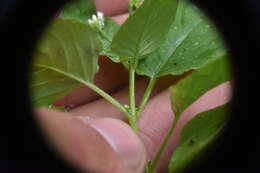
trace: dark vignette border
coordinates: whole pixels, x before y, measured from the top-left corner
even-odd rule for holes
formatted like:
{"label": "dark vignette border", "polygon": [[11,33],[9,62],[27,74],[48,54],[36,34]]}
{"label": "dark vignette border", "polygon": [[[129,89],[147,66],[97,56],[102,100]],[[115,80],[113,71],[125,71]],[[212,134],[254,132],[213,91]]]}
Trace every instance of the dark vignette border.
{"label": "dark vignette border", "polygon": [[[43,138],[34,121],[30,107],[28,91],[28,71],[30,63],[30,53],[33,49],[43,29],[54,14],[68,0],[46,0],[42,1],[6,0],[0,0],[0,38],[2,86],[5,86],[2,90],[2,109],[8,110],[7,114],[2,112],[1,121],[4,128],[4,133],[1,137],[1,144],[4,144],[1,150],[0,172],[19,172],[23,171],[30,172],[44,173],[61,172],[77,172],[64,164],[44,142]],[[234,92],[235,96],[231,121],[219,146],[209,157],[205,162],[191,172],[209,172],[214,173],[227,172],[231,173],[236,172],[257,172],[257,162],[254,156],[258,154],[256,153],[257,123],[257,114],[250,114],[248,106],[253,104],[255,92],[254,87],[257,86],[256,79],[256,56],[260,49],[260,44],[256,41],[260,40],[260,2],[256,0],[237,1],[229,0],[193,0],[201,7],[212,17],[222,33],[228,45],[233,56],[233,60],[235,75],[235,88]]]}

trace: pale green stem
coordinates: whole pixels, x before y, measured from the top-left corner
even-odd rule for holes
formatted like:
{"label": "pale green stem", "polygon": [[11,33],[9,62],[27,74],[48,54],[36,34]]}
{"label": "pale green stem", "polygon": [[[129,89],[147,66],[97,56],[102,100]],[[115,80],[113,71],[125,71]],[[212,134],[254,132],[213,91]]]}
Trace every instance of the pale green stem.
{"label": "pale green stem", "polygon": [[130,66],[129,75],[129,109],[130,115],[129,120],[130,126],[131,126],[133,130],[137,132],[138,130],[137,119],[136,115],[137,115],[136,109],[135,96],[135,65],[137,63],[133,63],[135,64],[133,65]]}
{"label": "pale green stem", "polygon": [[170,138],[172,135],[176,127],[176,125],[179,119],[177,118],[175,119],[174,119],[171,127],[168,132],[164,138],[162,143],[161,144],[158,152],[155,157],[155,158],[148,167],[146,173],[154,173],[155,170],[159,161],[160,160],[162,155],[165,150],[166,147],[168,143]]}
{"label": "pale green stem", "polygon": [[136,132],[138,132],[138,126],[136,116],[130,116],[129,119],[129,123],[132,129]]}
{"label": "pale green stem", "polygon": [[136,112],[135,97],[135,72],[134,68],[130,67],[129,76],[129,103],[130,111],[133,117],[134,115],[135,117]]}
{"label": "pale green stem", "polygon": [[152,78],[150,79],[147,87],[141,101],[137,114],[137,121],[140,117],[140,115],[148,101],[150,97],[154,87],[157,81],[157,80],[156,76],[155,78]]}

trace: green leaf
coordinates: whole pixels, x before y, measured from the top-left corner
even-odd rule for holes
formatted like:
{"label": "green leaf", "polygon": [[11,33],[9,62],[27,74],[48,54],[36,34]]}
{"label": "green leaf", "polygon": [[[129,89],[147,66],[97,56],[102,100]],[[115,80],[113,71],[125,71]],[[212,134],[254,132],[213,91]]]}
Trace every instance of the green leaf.
{"label": "green leaf", "polygon": [[169,173],[178,173],[189,167],[194,160],[205,153],[210,146],[219,136],[223,130],[228,120],[230,108],[230,103],[223,106],[201,113],[184,126],[181,135],[181,139],[179,145],[173,155],[170,162],[169,167]]}
{"label": "green leaf", "polygon": [[115,36],[112,43],[111,47],[113,52],[117,53],[121,57],[121,62],[126,61],[136,62],[139,58],[145,55],[150,53],[160,46],[172,23],[175,17],[175,12],[178,4],[178,0],[145,0],[142,6],[136,10],[136,12],[128,18],[128,20],[123,24],[118,32]]}
{"label": "green leaf", "polygon": [[204,67],[194,71],[194,72],[187,77],[178,82],[177,84],[171,87],[171,98],[173,110],[175,114],[176,117],[179,117],[184,110],[201,96],[209,90],[226,81],[231,80],[232,76],[231,71],[230,72],[231,66],[229,60],[225,57],[218,59]]}
{"label": "green leaf", "polygon": [[223,45],[221,38],[216,30],[214,26],[202,12],[193,4],[186,0],[181,0],[178,4],[177,12],[176,17],[163,44],[155,51],[145,56],[141,59],[137,68],[137,73],[151,77],[158,77],[171,74],[172,75],[178,75],[183,73],[192,69],[197,69],[218,58],[225,55],[226,51]]}
{"label": "green leaf", "polygon": [[56,99],[62,96],[71,90],[79,86],[80,83],[88,82],[92,82],[95,74],[98,70],[98,62],[99,44],[96,33],[86,24],[84,24],[75,20],[65,19],[55,19],[53,23],[47,29],[40,42],[35,53],[34,58],[32,76],[32,82],[31,86],[32,92],[32,100],[34,105],[39,106],[49,106]]}
{"label": "green leaf", "polygon": [[113,20],[109,18],[105,18],[104,23],[104,27],[102,31],[104,33],[99,32],[99,37],[102,47],[102,52],[101,50],[100,55],[106,56],[110,58],[112,61],[116,62],[120,62],[119,56],[112,52],[111,47],[112,40],[114,36],[119,29],[120,26]]}
{"label": "green leaf", "polygon": [[86,23],[89,18],[94,14],[96,14],[96,8],[93,0],[72,0],[70,3],[66,4],[60,14],[60,18],[69,19],[75,19],[79,20],[84,23]]}

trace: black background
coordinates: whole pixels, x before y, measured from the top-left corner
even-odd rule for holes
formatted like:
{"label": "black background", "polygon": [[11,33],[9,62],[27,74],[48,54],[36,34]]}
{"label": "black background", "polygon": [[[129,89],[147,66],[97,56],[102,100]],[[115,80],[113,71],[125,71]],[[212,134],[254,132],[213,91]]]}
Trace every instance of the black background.
{"label": "black background", "polygon": [[[39,0],[35,1],[13,0],[0,0],[0,28],[1,86],[4,87],[1,91],[1,111],[0,115],[1,131],[0,143],[4,146],[0,148],[0,173],[23,172],[51,173],[60,172],[64,173],[77,172],[59,160],[51,149],[45,144],[40,132],[34,122],[29,103],[28,86],[28,68],[30,64],[30,51],[32,50],[44,27],[54,14],[67,0]],[[258,164],[257,139],[259,134],[258,123],[258,113],[256,112],[258,103],[257,96],[258,87],[257,80],[258,63],[260,46],[260,2],[256,0],[237,1],[227,0],[194,0],[197,4],[203,8],[216,23],[223,35],[230,49],[233,59],[235,75],[234,103],[231,121],[220,145],[201,166],[191,172],[203,172],[218,173],[227,172],[231,173],[246,172],[260,172]]]}

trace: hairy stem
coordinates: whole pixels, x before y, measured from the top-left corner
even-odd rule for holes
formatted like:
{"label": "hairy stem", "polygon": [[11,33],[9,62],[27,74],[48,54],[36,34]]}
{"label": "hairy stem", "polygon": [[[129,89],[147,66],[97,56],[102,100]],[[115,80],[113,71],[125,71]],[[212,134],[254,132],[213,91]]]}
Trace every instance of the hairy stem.
{"label": "hairy stem", "polygon": [[179,118],[175,118],[177,119],[174,119],[171,127],[164,138],[163,141],[160,146],[158,153],[156,155],[154,160],[148,165],[146,173],[154,173],[154,172],[163,153],[164,152],[167,145],[169,141],[169,140],[173,133],[176,127],[177,121],[178,123]]}
{"label": "hairy stem", "polygon": [[141,118],[140,117],[141,112],[142,112],[150,97],[154,87],[157,81],[157,80],[156,76],[155,78],[151,78],[146,89],[141,101],[137,114],[137,119]]}

